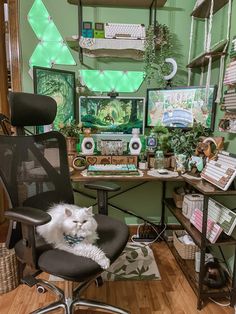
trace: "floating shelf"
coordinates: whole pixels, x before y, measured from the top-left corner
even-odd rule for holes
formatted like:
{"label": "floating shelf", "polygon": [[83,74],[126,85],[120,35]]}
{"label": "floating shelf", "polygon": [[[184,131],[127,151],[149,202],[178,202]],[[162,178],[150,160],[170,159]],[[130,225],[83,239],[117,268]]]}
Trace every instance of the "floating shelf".
{"label": "floating shelf", "polygon": [[[193,16],[197,18],[208,18],[210,14],[211,2],[211,0],[205,0],[196,8],[192,11],[191,16]],[[223,7],[230,1],[228,0],[214,0],[214,4],[213,13],[214,14]]]}
{"label": "floating shelf", "polygon": [[217,60],[218,59],[223,55],[226,54],[224,51],[226,44],[227,46],[228,41],[226,39],[222,41],[220,41],[220,43],[212,47],[211,51],[209,52],[205,52],[193,59],[192,60],[187,66],[187,68],[197,68],[206,66],[209,62],[209,57],[211,56],[213,61]]}
{"label": "floating shelf", "polygon": [[91,57],[109,57],[124,58],[128,58],[136,60],[143,60],[144,48],[144,40],[139,40],[117,39],[110,39],[90,38],[92,39],[81,38],[80,40],[73,38],[69,38],[66,40],[69,47],[77,52],[80,49],[82,49],[84,55]]}
{"label": "floating shelf", "polygon": [[[103,6],[110,7],[108,6],[115,7],[121,7],[140,8],[150,8],[153,2],[153,0],[118,0],[120,1],[114,0],[81,0],[81,5],[84,6]],[[157,8],[160,8],[164,6],[167,0],[157,0]],[[68,3],[75,5],[77,5],[79,0],[67,0]]]}

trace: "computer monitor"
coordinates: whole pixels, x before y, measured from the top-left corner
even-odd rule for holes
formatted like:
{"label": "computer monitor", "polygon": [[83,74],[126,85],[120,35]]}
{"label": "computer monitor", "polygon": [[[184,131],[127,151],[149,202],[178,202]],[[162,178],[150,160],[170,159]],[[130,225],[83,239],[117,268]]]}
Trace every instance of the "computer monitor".
{"label": "computer monitor", "polygon": [[132,134],[132,128],[140,128],[140,134],[144,134],[145,114],[145,98],[141,97],[119,97],[113,98],[104,96],[104,97],[91,96],[85,97],[81,96],[79,99],[79,105],[77,115],[79,122],[83,122],[83,127],[87,127],[91,128],[92,133],[97,134],[110,135],[123,135]]}
{"label": "computer monitor", "polygon": [[205,128],[213,130],[214,128],[215,108],[216,86],[210,86],[207,93],[206,87],[196,86],[189,86],[185,87],[176,87],[168,89],[147,89],[146,127],[153,127],[157,125],[162,125],[171,128],[190,128],[193,126],[194,122],[202,124]]}

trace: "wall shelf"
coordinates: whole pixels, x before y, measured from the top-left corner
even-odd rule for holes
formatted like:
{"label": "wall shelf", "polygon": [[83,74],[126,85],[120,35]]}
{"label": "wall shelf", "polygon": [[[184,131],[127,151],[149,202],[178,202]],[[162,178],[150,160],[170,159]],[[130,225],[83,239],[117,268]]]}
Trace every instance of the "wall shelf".
{"label": "wall shelf", "polygon": [[117,39],[85,38],[81,37],[80,40],[73,38],[69,38],[66,40],[69,47],[75,51],[77,51],[82,47],[83,54],[90,57],[109,57],[124,58],[128,58],[136,60],[143,60],[144,46],[144,40],[139,40]]}
{"label": "wall shelf", "polygon": [[[208,18],[210,14],[211,2],[211,0],[205,0],[196,8],[192,11],[191,16],[193,16],[197,18]],[[228,0],[215,0],[214,3],[213,14],[214,14],[223,7],[230,1]]]}
{"label": "wall shelf", "polygon": [[[81,0],[81,5],[84,6],[103,6],[110,7],[108,6],[115,7],[121,7],[140,8],[150,8],[153,2],[153,0],[118,0],[120,1],[114,0]],[[160,8],[164,6],[167,0],[157,0],[157,8]],[[69,4],[78,5],[78,0],[67,0]]]}
{"label": "wall shelf", "polygon": [[212,57],[212,61],[214,61],[218,59],[220,59],[221,56],[225,54],[224,50],[228,42],[226,39],[216,45],[212,47],[212,48],[210,52],[205,52],[191,60],[191,62],[185,67],[190,68],[197,68],[206,66],[209,62],[209,58],[210,56]]}

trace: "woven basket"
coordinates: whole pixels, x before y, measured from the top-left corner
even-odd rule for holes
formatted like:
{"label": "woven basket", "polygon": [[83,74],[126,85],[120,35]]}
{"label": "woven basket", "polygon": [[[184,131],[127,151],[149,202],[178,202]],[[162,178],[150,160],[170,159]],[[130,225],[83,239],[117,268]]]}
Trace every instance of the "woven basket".
{"label": "woven basket", "polygon": [[174,191],[173,190],[173,195],[172,193],[174,201],[177,208],[182,208],[184,197],[184,195],[178,194]]}
{"label": "woven basket", "polygon": [[16,257],[15,252],[13,249],[9,250],[6,248],[5,243],[0,243],[0,294],[3,294],[8,292],[14,289],[19,285],[18,264]]}
{"label": "woven basket", "polygon": [[173,234],[173,243],[175,248],[182,259],[194,260],[195,258],[195,252],[201,251],[197,245],[193,244],[184,244],[177,238],[187,234],[187,232],[183,230],[178,230],[180,231],[174,231]]}

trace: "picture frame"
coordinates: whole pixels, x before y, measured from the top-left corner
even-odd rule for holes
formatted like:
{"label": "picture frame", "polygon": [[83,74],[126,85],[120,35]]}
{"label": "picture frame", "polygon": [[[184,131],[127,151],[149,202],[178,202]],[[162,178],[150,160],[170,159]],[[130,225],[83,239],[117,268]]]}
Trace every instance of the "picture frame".
{"label": "picture frame", "polygon": [[54,69],[36,66],[33,66],[33,73],[34,93],[44,95],[50,96],[56,100],[57,104],[57,114],[52,125],[39,127],[38,132],[44,132],[48,130],[60,130],[60,123],[65,124],[69,123],[75,119],[75,107],[76,93],[75,72],[68,71],[64,70]]}

